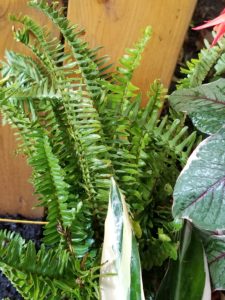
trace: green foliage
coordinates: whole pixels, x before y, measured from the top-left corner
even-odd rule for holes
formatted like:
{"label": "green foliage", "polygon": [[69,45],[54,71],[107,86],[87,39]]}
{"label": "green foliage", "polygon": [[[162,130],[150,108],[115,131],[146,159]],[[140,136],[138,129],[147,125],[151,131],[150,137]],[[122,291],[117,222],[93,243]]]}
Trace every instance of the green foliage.
{"label": "green foliage", "polygon": [[220,79],[207,84],[198,85],[198,87],[186,89],[178,90],[171,94],[170,98],[172,106],[178,111],[184,111],[191,115],[190,116],[194,125],[201,131],[208,134],[211,134],[216,132],[223,126],[225,118],[225,98],[224,94],[225,88],[225,79]]}
{"label": "green foliage", "polygon": [[[84,270],[80,262],[73,256],[69,255],[69,251],[64,250],[60,245],[56,250],[48,249],[42,244],[41,248],[37,253],[34,244],[30,241],[27,243],[18,235],[4,231],[0,231],[0,267],[4,274],[10,279],[13,284],[25,299],[66,299],[85,299],[94,299],[94,296],[97,292],[97,281],[94,286],[93,280],[96,274],[94,274],[96,270]],[[85,289],[81,287],[85,285]]]}
{"label": "green foliage", "polygon": [[207,257],[208,258],[209,268],[211,275],[212,280],[212,284],[214,288],[219,290],[225,286],[225,283],[223,274],[225,266],[225,260],[224,262],[225,256],[224,257],[225,245],[225,236],[221,235],[207,234],[205,232],[202,236],[203,241]]}
{"label": "green foliage", "polygon": [[[224,55],[225,41],[223,38],[218,46],[213,47],[203,51],[198,62],[192,64],[187,77],[182,83],[181,87],[186,87],[174,92],[170,97],[170,101],[173,107],[179,111],[187,112],[192,120],[197,129],[210,135],[202,142],[198,146],[189,158],[186,165],[177,180],[174,190],[174,194],[173,214],[176,219],[186,219],[193,224],[193,229],[196,235],[203,245],[207,258],[213,289],[224,289],[223,273],[225,265],[224,262],[224,249],[225,245],[224,236],[224,231],[225,225],[223,213],[224,207],[224,159],[225,155],[224,148],[225,139],[224,116],[224,100],[225,82],[223,78],[225,67]],[[210,291],[207,296],[210,300],[211,296]],[[210,83],[202,84],[203,80]],[[192,289],[192,284],[190,284],[188,289]],[[191,249],[194,254],[196,249]]]}
{"label": "green foliage", "polygon": [[174,217],[183,217],[188,218],[199,228],[205,229],[210,231],[223,230],[225,226],[223,214],[224,206],[224,197],[223,193],[225,172],[224,171],[225,159],[224,161],[225,132],[223,127],[219,132],[203,141],[194,151],[190,157],[187,165],[183,170],[177,181],[174,191],[174,201],[173,211]]}
{"label": "green foliage", "polygon": [[[59,29],[69,48],[64,53],[64,46],[57,38],[53,38],[50,33],[27,16],[10,17],[20,25],[14,31],[15,39],[23,44],[32,52],[32,58],[10,51],[6,52],[6,61],[2,63],[2,76],[0,94],[0,107],[5,121],[17,129],[17,137],[20,142],[20,150],[25,153],[33,170],[32,181],[41,206],[46,209],[48,223],[44,229],[43,247],[37,253],[33,245],[12,236],[12,247],[18,247],[16,265],[9,264],[11,254],[4,249],[4,238],[0,245],[4,250],[0,256],[0,267],[26,299],[98,299],[98,278],[99,262],[103,233],[103,225],[106,216],[111,176],[113,176],[125,196],[134,230],[138,240],[142,265],[146,269],[162,265],[167,258],[176,259],[178,246],[175,235],[180,228],[172,220],[170,209],[173,186],[180,171],[196,143],[196,133],[189,134],[188,127],[184,126],[181,118],[175,118],[173,112],[160,117],[166,97],[166,91],[158,80],[149,85],[148,104],[145,108],[141,106],[142,98],[141,91],[131,83],[133,72],[139,65],[142,53],[151,35],[151,29],[147,27],[141,38],[120,60],[120,65],[113,74],[108,73],[107,57],[98,58],[97,49],[89,49],[88,44],[81,39],[82,32],[77,25],[71,25],[63,15],[63,9],[58,9],[57,4],[48,5],[46,1],[31,0],[29,4],[47,15]],[[32,272],[22,264],[27,254],[30,258],[30,266],[33,266]],[[53,265],[59,266],[60,273],[49,274]],[[38,267],[39,256],[46,263]],[[49,266],[49,262],[57,257],[58,261]]]}
{"label": "green foliage", "polygon": [[160,288],[157,295],[156,300],[162,300],[166,299],[171,300],[184,300],[188,299],[192,300],[201,299],[206,299],[205,289],[210,286],[207,265],[207,263],[205,267],[204,256],[204,252],[202,243],[195,231],[192,228],[191,223],[186,223],[181,238],[182,244],[179,250],[179,255],[177,261],[171,261],[169,268],[166,275],[163,280]]}
{"label": "green foliage", "polygon": [[181,68],[182,73],[186,75],[178,84],[178,89],[188,88],[192,87],[196,87],[202,84],[205,80],[207,81],[211,78],[224,74],[225,69],[224,66],[225,44],[223,38],[215,47],[211,47],[207,41],[205,41],[205,48],[202,49],[198,55],[198,58],[194,58],[187,62],[187,68]]}

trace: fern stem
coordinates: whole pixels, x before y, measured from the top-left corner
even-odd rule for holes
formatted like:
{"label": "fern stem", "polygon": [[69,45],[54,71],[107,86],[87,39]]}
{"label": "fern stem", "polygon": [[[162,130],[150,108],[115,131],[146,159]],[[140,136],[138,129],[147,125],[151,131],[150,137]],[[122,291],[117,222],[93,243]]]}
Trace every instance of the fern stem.
{"label": "fern stem", "polygon": [[50,222],[43,221],[39,221],[27,220],[11,219],[0,218],[0,222],[13,223],[29,224],[34,225],[45,225],[49,223]]}

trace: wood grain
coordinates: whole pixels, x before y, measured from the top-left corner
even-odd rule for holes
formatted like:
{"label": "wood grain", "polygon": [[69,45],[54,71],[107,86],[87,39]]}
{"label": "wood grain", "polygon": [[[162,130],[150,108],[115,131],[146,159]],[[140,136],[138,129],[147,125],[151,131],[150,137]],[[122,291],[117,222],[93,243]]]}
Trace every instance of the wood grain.
{"label": "wood grain", "polygon": [[79,24],[86,29],[86,39],[89,41],[91,48],[99,45],[105,46],[101,54],[109,54],[112,59],[112,62],[116,62],[123,53],[125,48],[132,47],[133,43],[139,38],[141,32],[147,25],[151,25],[153,29],[153,36],[143,56],[142,64],[135,73],[134,78],[134,83],[141,88],[142,92],[146,93],[151,82],[157,78],[161,78],[162,82],[168,87],[175,67],[179,52],[197,0],[129,0],[73,0],[69,2],[68,17],[74,23]]}
{"label": "wood grain", "polygon": [[[18,213],[28,217],[39,217],[43,215],[43,210],[40,208],[32,210],[32,208],[36,203],[35,197],[33,195],[33,190],[32,185],[28,182],[31,172],[30,168],[27,166],[25,157],[15,154],[16,148],[15,138],[11,129],[7,126],[0,125],[0,214],[13,214]],[[19,52],[28,53],[24,46],[14,40],[11,33],[12,24],[8,19],[8,14],[28,14],[31,16],[42,25],[47,25],[53,33],[58,35],[58,33],[52,24],[45,16],[33,9],[28,7],[26,0],[0,0],[0,34],[1,38],[0,49],[0,58],[4,58],[4,53],[6,49],[12,49]]]}

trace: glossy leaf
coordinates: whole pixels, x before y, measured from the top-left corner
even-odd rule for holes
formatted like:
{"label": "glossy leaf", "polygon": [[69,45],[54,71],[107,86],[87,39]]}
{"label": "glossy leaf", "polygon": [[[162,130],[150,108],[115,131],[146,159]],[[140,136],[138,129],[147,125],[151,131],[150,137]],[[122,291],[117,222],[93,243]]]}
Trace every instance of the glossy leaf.
{"label": "glossy leaf", "polygon": [[224,152],[225,146],[225,130],[223,127],[218,133],[209,137],[201,143],[191,155],[185,167],[181,173],[176,183],[174,190],[174,195],[173,214],[175,218],[182,218],[189,219],[196,226],[208,230],[214,231],[220,229],[225,229],[224,215],[225,207],[225,197],[224,193],[225,179],[225,156]]}
{"label": "glossy leaf", "polygon": [[142,282],[140,261],[137,243],[131,225],[130,220],[124,199],[117,186],[113,178],[111,181],[111,186],[108,210],[105,226],[105,231],[103,248],[100,287],[102,300],[118,299],[143,300],[144,296]]}
{"label": "glossy leaf", "polygon": [[221,290],[225,290],[225,279],[224,275],[225,269],[225,235],[208,235],[208,236],[204,238],[204,245],[208,261],[211,278],[213,289]]}
{"label": "glossy leaf", "polygon": [[190,116],[192,120],[194,125],[201,131],[208,134],[212,134],[219,130],[223,126],[225,122],[225,79],[220,79],[216,81],[211,83],[201,85],[194,88],[177,90],[169,97],[171,105],[178,111],[187,112]]}
{"label": "glossy leaf", "polygon": [[198,236],[192,227],[190,223],[186,223],[183,234],[181,242],[180,250],[178,260],[174,261],[170,261],[170,264],[167,272],[163,280],[157,295],[156,300],[199,300],[211,300],[211,292],[208,271],[208,269],[202,244]]}

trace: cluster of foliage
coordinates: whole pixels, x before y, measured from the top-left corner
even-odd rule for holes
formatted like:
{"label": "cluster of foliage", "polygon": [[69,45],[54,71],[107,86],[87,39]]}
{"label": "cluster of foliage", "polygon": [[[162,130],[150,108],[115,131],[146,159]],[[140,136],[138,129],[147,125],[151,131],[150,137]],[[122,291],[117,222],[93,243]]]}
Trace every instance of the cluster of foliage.
{"label": "cluster of foliage", "polygon": [[[206,48],[201,51],[198,58],[188,63],[188,69],[182,71],[188,76],[179,83],[178,88],[170,97],[170,103],[177,111],[187,113],[198,130],[204,134],[206,138],[199,144],[190,157],[185,167],[178,178],[174,190],[173,217],[185,220],[178,260],[171,265],[158,294],[158,299],[173,299],[211,299],[211,290],[225,290],[225,284],[224,272],[225,266],[225,223],[224,219],[225,199],[224,189],[225,177],[225,97],[225,56],[225,41],[223,37],[215,47],[210,47],[206,41]],[[210,285],[209,274],[211,279]]]}
{"label": "cluster of foliage", "polygon": [[43,230],[43,242],[40,249],[36,249],[32,241],[27,242],[19,236],[5,231],[0,231],[0,269],[12,282],[24,299],[99,299],[99,278],[101,247],[112,176],[114,177],[121,191],[125,196],[131,223],[138,241],[142,267],[147,270],[160,266],[169,258],[176,259],[178,245],[176,233],[181,227],[172,218],[170,211],[173,188],[177,177],[196,143],[196,131],[189,135],[187,126],[183,125],[183,118],[171,111],[164,115],[160,115],[165,103],[166,92],[159,80],[152,83],[149,89],[147,106],[142,108],[142,93],[131,82],[134,71],[139,65],[142,53],[151,35],[151,28],[146,28],[142,37],[120,60],[120,65],[114,73],[110,73],[106,57],[98,57],[98,49],[90,49],[81,37],[83,32],[77,25],[71,25],[56,4],[48,5],[46,1],[29,0],[29,5],[41,11],[53,21],[69,47],[66,51],[60,40],[50,35],[47,30],[36,23],[28,16],[11,17],[19,26],[14,32],[16,40],[24,44],[32,52],[30,57],[10,51],[6,52],[6,61],[2,63],[2,76],[0,94],[0,106],[5,122],[17,129],[17,136],[20,142],[20,150],[27,155],[29,163],[33,169],[32,180],[40,205],[45,208],[48,223]]}

